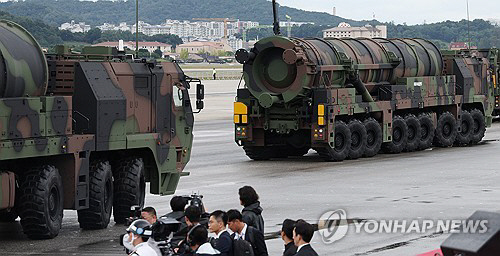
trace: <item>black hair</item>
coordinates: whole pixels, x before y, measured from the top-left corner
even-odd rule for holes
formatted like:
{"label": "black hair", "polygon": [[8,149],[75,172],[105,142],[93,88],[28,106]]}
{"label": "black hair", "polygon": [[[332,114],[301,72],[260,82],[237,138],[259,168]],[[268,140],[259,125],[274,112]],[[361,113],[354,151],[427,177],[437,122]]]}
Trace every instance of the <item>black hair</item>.
{"label": "black hair", "polygon": [[216,210],[209,215],[214,217],[217,221],[221,220],[226,227],[228,220],[227,213],[221,210]]}
{"label": "black hair", "polygon": [[314,229],[312,225],[301,219],[297,221],[295,225],[295,231],[296,235],[301,235],[303,240],[307,243],[309,243],[310,242],[312,238],[314,233]]}
{"label": "black hair", "polygon": [[293,239],[293,230],[295,227],[295,223],[297,222],[290,219],[285,219],[283,222],[282,226],[282,230],[289,239]]}
{"label": "black hair", "polygon": [[170,204],[172,211],[184,211],[184,209],[188,202],[184,197],[180,196],[175,196],[170,200]]}
{"label": "black hair", "polygon": [[259,197],[255,190],[250,186],[245,186],[239,189],[239,195],[240,199],[243,204],[244,207],[246,207],[254,203],[258,202],[259,198]]}
{"label": "black hair", "polygon": [[204,226],[200,225],[196,226],[190,231],[188,236],[189,240],[189,244],[192,246],[197,245],[201,245],[207,242],[208,240],[208,231]]}
{"label": "black hair", "polygon": [[188,206],[185,211],[185,215],[189,220],[191,222],[199,222],[201,218],[201,214],[202,214],[200,209],[198,208],[200,207],[192,206]]}
{"label": "black hair", "polygon": [[146,212],[155,216],[157,215],[156,210],[152,207],[146,207],[142,209],[141,212]]}
{"label": "black hair", "polygon": [[243,221],[242,215],[238,210],[234,209],[227,211],[227,216],[228,222],[230,222],[236,220]]}

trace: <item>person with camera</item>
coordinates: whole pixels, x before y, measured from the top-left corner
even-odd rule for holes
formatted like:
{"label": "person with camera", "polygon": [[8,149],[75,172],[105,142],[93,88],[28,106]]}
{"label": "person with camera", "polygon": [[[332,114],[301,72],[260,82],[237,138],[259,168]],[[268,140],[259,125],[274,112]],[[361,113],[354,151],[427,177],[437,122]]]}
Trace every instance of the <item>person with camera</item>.
{"label": "person with camera", "polygon": [[226,212],[219,210],[210,213],[209,224],[209,231],[215,234],[215,237],[211,241],[211,243],[215,249],[219,250],[222,256],[233,256],[233,247],[232,245],[233,241],[229,233],[226,228],[228,219]]}
{"label": "person with camera", "polygon": [[298,247],[295,256],[318,256],[315,250],[311,247],[310,242],[312,238],[314,233],[314,229],[312,225],[303,220],[298,220],[295,225],[293,233],[293,239],[296,246]]}
{"label": "person with camera", "polygon": [[188,230],[187,225],[185,219],[185,215],[184,211],[188,201],[185,197],[181,196],[175,196],[170,200],[170,204],[172,212],[169,213],[161,217],[163,218],[164,217],[174,219],[180,222],[181,223],[179,229],[174,234],[171,242],[175,246],[177,246],[181,240],[185,239]]}
{"label": "person with camera", "polygon": [[292,256],[296,254],[297,250],[297,248],[294,243],[293,236],[293,231],[295,227],[295,221],[294,221],[290,219],[285,219],[282,225],[282,228],[280,232],[281,233],[281,237],[285,244],[285,249],[283,255],[284,256]]}
{"label": "person with camera", "polygon": [[221,255],[219,251],[214,248],[208,240],[208,230],[202,225],[198,224],[192,228],[188,233],[186,243],[189,247],[189,250],[180,255],[187,256],[216,256]]}
{"label": "person with camera", "polygon": [[[250,243],[250,250],[253,251],[253,255],[258,256],[267,256],[268,254],[267,247],[265,243],[263,233],[257,229],[243,222],[243,217],[241,213],[237,210],[234,209],[227,212],[228,220],[228,224],[229,228],[233,231],[232,238],[236,241],[233,241],[234,255],[247,255],[250,253],[247,248],[246,244]],[[240,242],[235,240],[242,240],[246,242]]]}
{"label": "person with camera", "polygon": [[132,252],[128,255],[141,256],[161,256],[158,251],[151,247],[151,244],[147,242],[153,234],[153,232],[150,224],[148,221],[141,219],[134,221],[126,230],[128,233],[128,241],[132,246]]}
{"label": "person with camera", "polygon": [[146,207],[141,210],[141,219],[143,219],[147,221],[152,225],[157,222],[157,217],[156,210],[152,207]]}
{"label": "person with camera", "polygon": [[260,206],[259,197],[253,187],[249,186],[245,186],[241,188],[240,187],[239,192],[240,204],[244,207],[242,211],[243,220],[247,225],[252,226],[259,230],[264,235],[264,222],[263,218],[261,214],[264,209]]}

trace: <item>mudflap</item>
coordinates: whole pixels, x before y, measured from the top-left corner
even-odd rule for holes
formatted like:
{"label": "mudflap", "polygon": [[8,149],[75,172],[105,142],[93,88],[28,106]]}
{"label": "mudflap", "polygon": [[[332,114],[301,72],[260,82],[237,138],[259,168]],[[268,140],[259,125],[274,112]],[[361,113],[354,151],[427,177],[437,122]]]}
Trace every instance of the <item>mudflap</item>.
{"label": "mudflap", "polygon": [[14,207],[15,195],[16,186],[15,179],[15,174],[11,172],[4,172],[0,173],[0,210],[13,208]]}

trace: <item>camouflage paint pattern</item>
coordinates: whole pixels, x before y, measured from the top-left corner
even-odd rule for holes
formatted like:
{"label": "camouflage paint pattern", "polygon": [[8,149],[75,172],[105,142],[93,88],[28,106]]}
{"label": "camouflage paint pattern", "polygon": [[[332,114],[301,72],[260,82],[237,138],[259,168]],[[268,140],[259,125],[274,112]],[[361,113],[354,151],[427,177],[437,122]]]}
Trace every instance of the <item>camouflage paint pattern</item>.
{"label": "camouflage paint pattern", "polygon": [[[275,36],[260,40],[251,51],[255,57],[246,62],[243,68],[246,87],[238,90],[237,101],[248,107],[247,114],[235,113],[246,117],[246,122],[242,122],[240,117],[235,118],[235,140],[240,145],[263,146],[282,145],[300,140],[312,147],[333,147],[335,119],[348,121],[352,118],[374,117],[381,124],[384,142],[390,142],[392,133],[392,117],[398,113],[434,113],[442,111],[450,111],[459,120],[462,108],[478,108],[485,114],[487,126],[491,124],[494,103],[493,94],[494,83],[492,66],[498,58],[498,51],[488,51],[488,57],[477,53],[449,54],[441,53],[435,45],[423,39],[369,39],[365,38],[323,39],[304,39]],[[373,102],[365,100],[354,84],[358,81],[373,97]],[[319,125],[318,105],[325,105],[324,125]],[[271,103],[262,100],[267,94],[274,98]],[[459,73],[467,74],[467,79],[455,77]],[[435,127],[437,121],[436,114],[432,114]],[[323,131],[319,137],[316,131]],[[309,138],[303,138],[306,133]]]}
{"label": "camouflage paint pattern", "polygon": [[4,20],[0,20],[0,74],[5,74],[0,77],[0,97],[20,97],[28,95],[31,96],[41,96],[45,94],[48,76],[47,64],[41,48],[34,38],[23,28],[15,23]]}
{"label": "camouflage paint pattern", "polygon": [[[165,62],[160,64],[128,61],[125,55],[109,56],[109,49],[89,49],[90,54],[72,54],[62,47],[57,54],[47,56],[48,64],[44,56],[34,60],[23,55],[15,62],[7,61],[0,68],[24,70],[21,78],[14,81],[28,81],[27,77],[42,77],[26,84],[12,83],[7,80],[0,80],[0,89],[6,88],[17,93],[6,93],[0,100],[0,173],[3,180],[6,173],[22,174],[29,165],[39,163],[55,165],[59,171],[63,181],[65,195],[64,204],[65,209],[83,209],[89,206],[88,195],[89,166],[91,159],[106,158],[112,161],[119,161],[120,156],[131,155],[143,158],[146,166],[146,179],[151,182],[151,194],[171,194],[175,192],[180,177],[188,174],[183,171],[190,158],[193,135],[194,118],[188,92],[189,84],[185,75],[176,63]],[[0,182],[0,210],[13,206],[6,206],[3,197],[11,194],[11,188]],[[16,64],[31,62],[44,64],[44,71],[50,70],[50,78],[34,72],[38,67],[20,65]],[[5,40],[4,34],[0,34],[0,50],[4,58],[9,48],[3,48]],[[0,22],[0,29],[5,29],[6,23]],[[21,33],[20,30],[13,29],[13,33]],[[22,88],[23,93],[18,94],[19,88]]]}

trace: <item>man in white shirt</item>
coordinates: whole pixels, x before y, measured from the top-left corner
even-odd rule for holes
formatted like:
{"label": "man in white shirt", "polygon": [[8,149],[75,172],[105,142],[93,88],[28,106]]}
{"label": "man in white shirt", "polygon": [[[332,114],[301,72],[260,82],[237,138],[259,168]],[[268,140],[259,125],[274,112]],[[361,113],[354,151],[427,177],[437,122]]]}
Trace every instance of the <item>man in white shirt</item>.
{"label": "man in white shirt", "polygon": [[295,225],[295,228],[293,232],[293,239],[296,246],[298,247],[295,256],[319,256],[314,250],[309,243],[310,243],[314,233],[314,227],[310,224],[303,220],[298,220]]}
{"label": "man in white shirt", "polygon": [[209,231],[215,234],[215,238],[211,242],[215,249],[216,249],[224,256],[232,256],[233,254],[232,240],[230,235],[226,228],[227,224],[227,215],[224,211],[218,210],[210,213],[209,224]]}
{"label": "man in white shirt", "polygon": [[241,239],[247,241],[252,245],[253,251],[255,256],[268,256],[267,247],[265,243],[263,234],[257,229],[244,223],[242,215],[238,210],[233,209],[227,212],[228,220],[228,227],[234,232],[233,237],[236,240]]}
{"label": "man in white shirt", "polygon": [[140,256],[160,256],[157,250],[153,249],[148,241],[152,235],[152,231],[151,226],[147,220],[140,219],[133,222],[127,229],[129,239],[128,241],[133,247],[133,252],[129,255]]}

